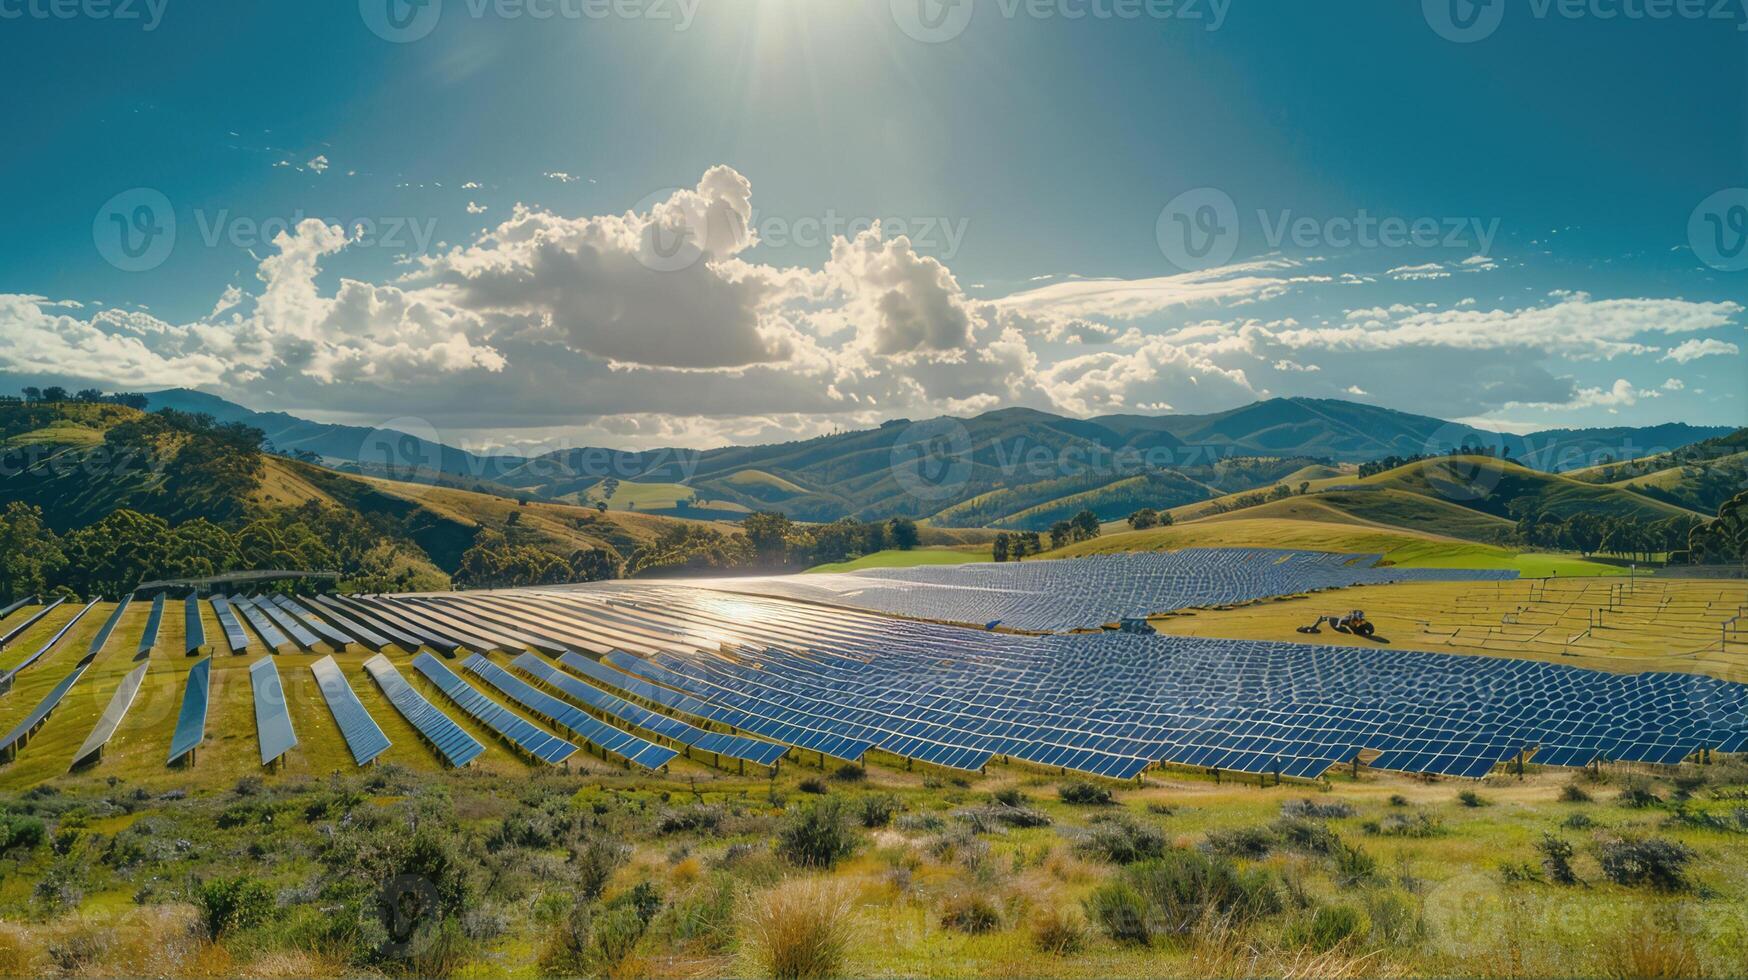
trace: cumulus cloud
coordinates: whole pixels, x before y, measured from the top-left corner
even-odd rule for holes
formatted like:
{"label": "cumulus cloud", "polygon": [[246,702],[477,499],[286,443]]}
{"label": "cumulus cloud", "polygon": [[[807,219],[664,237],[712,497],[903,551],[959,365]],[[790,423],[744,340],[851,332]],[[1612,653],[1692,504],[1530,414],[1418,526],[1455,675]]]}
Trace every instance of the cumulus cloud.
{"label": "cumulus cloud", "polygon": [[1677,362],[1683,364],[1709,356],[1733,355],[1739,353],[1739,347],[1733,343],[1712,338],[1696,339],[1685,341],[1666,352],[1660,360]]}

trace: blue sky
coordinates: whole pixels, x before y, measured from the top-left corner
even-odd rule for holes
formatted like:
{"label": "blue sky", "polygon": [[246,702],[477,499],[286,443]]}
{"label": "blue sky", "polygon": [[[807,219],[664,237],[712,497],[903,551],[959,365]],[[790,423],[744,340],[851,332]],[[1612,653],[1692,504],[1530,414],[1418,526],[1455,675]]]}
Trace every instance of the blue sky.
{"label": "blue sky", "polygon": [[[1069,413],[1220,410],[1272,395],[1342,397],[1511,429],[1660,422],[1740,423],[1744,415],[1744,319],[1748,184],[1748,19],[1738,6],[1646,7],[1641,1],[1327,4],[1221,0],[640,0],[388,0],[226,3],[0,0],[0,79],[10,98],[0,167],[8,234],[0,238],[1,371],[8,385],[48,381],[127,389],[195,385],[255,407],[363,423],[416,418],[450,441],[482,444],[702,445],[787,438],[878,421],[1022,405]],[[1483,38],[1450,39],[1472,13]]]}

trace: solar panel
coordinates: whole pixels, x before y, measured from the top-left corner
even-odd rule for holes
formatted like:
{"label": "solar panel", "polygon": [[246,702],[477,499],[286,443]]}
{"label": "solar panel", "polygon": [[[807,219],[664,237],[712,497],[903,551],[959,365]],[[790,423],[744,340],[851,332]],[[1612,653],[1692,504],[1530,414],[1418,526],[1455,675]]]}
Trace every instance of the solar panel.
{"label": "solar panel", "polygon": [[378,654],[365,662],[364,666],[397,710],[450,766],[463,767],[485,751],[485,747],[412,688],[385,656]]}
{"label": "solar panel", "polygon": [[330,656],[325,656],[311,664],[311,670],[331,712],[358,765],[369,763],[390,747],[391,743],[357,697],[335,660]]}
{"label": "solar panel", "polygon": [[0,694],[10,692],[18,675],[47,656],[59,642],[100,600],[94,599],[76,613],[67,623],[62,626],[37,650],[11,669],[0,675]]}
{"label": "solar panel", "polygon": [[16,600],[0,609],[0,620],[3,620],[17,610],[31,603],[35,600],[35,596],[28,596]]}
{"label": "solar panel", "polygon": [[145,677],[149,664],[141,663],[124,677],[89,736],[75,754],[70,768],[76,768],[99,757],[130,708]]}
{"label": "solar panel", "polygon": [[82,661],[37,704],[0,742],[0,763],[9,762],[15,759],[17,752],[43,724],[93,662],[88,658]]}
{"label": "solar panel", "polygon": [[302,648],[307,651],[311,651],[321,642],[321,638],[295,618],[290,615],[269,596],[259,596],[251,599],[251,604],[277,626],[282,633],[288,636]]}
{"label": "solar panel", "polygon": [[331,596],[315,596],[312,608],[325,618],[368,643],[372,640],[382,641],[374,648],[379,650],[391,642],[408,653],[416,653],[422,645],[421,639],[397,628],[391,624],[345,603],[342,598]]}
{"label": "solar panel", "polygon": [[56,608],[66,601],[64,597],[55,599],[16,625],[12,627],[4,634],[0,636],[0,649],[4,649],[31,627],[45,617]]}
{"label": "solar panel", "polygon": [[245,597],[233,595],[229,597],[229,602],[233,610],[252,626],[268,648],[274,653],[282,653],[293,644],[270,618],[251,600]]}
{"label": "solar panel", "polygon": [[772,767],[787,751],[787,747],[775,743],[700,729],[679,719],[647,709],[559,671],[532,654],[524,654],[512,662],[512,666],[587,707],[596,709],[616,719],[700,751]]}
{"label": "solar panel", "polygon": [[461,643],[453,638],[430,630],[409,620],[398,605],[382,601],[371,601],[356,597],[335,597],[335,601],[342,604],[355,615],[375,624],[413,653],[423,646],[427,646],[452,657],[461,648]]}
{"label": "solar panel", "polygon": [[135,654],[136,659],[143,659],[148,656],[156,643],[161,627],[166,598],[163,592],[155,596]]}
{"label": "solar panel", "polygon": [[[289,597],[277,594],[267,597],[269,601],[282,612],[293,619],[309,633],[318,635],[336,650],[341,650],[354,640],[351,636],[318,617]],[[380,649],[383,644],[379,639],[373,644],[366,644],[372,649]]]}
{"label": "solar panel", "polygon": [[215,595],[210,598],[209,602],[219,621],[226,638],[226,643],[233,655],[240,654],[245,651],[248,645],[248,637],[226,597]]}
{"label": "solar panel", "polygon": [[200,612],[198,597],[192,594],[185,600],[185,655],[194,656],[203,652],[207,645],[203,621]]}
{"label": "solar panel", "polygon": [[517,749],[538,760],[552,764],[562,763],[578,750],[574,744],[545,732],[479,692],[430,654],[422,653],[414,657],[413,666],[470,716],[495,731]]}
{"label": "solar panel", "polygon": [[634,764],[653,770],[663,767],[678,753],[670,748],[654,743],[599,720],[577,707],[534,688],[487,659],[476,654],[464,660],[463,667],[524,708],[572,732],[606,752],[621,756]]}
{"label": "solar panel", "polygon": [[131,603],[132,596],[123,596],[118,602],[115,608],[92,640],[87,650],[87,657],[93,657],[100,653],[119,623],[122,616]]}
{"label": "solar panel", "polygon": [[264,657],[249,666],[261,762],[264,766],[276,760],[296,746],[297,742],[280,679],[272,657]]}
{"label": "solar panel", "polygon": [[187,757],[192,761],[192,754],[204,739],[210,689],[210,675],[212,660],[208,657],[197,662],[188,672],[183,696],[167,762],[170,766]]}

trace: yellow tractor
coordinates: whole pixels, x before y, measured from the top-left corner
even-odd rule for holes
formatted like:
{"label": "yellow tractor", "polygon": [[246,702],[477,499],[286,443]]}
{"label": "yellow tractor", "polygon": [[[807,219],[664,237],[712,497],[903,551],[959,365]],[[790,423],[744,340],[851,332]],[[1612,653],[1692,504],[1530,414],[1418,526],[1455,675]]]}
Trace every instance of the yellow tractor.
{"label": "yellow tractor", "polygon": [[1327,623],[1337,632],[1369,638],[1375,634],[1375,626],[1366,619],[1363,610],[1356,609],[1345,615],[1333,615],[1321,616],[1311,625],[1298,627],[1297,632],[1307,634],[1321,634],[1321,626]]}

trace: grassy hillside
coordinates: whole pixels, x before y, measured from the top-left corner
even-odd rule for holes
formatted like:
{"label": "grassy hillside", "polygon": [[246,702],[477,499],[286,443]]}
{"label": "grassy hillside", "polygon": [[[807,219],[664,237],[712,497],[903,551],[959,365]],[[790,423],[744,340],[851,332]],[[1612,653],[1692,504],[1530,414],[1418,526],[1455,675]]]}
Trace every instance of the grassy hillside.
{"label": "grassy hillside", "polygon": [[1512,532],[1515,525],[1508,520],[1465,508],[1451,502],[1397,490],[1333,491],[1293,497],[1205,518],[1211,522],[1245,519],[1276,518],[1324,521],[1397,529],[1410,529],[1426,534],[1487,543],[1503,543]]}
{"label": "grassy hillside", "polygon": [[1408,530],[1376,528],[1341,522],[1278,518],[1258,518],[1240,514],[1221,520],[1208,519],[1154,529],[1106,533],[1097,538],[1045,552],[1041,557],[1052,558],[1131,552],[1175,550],[1188,547],[1257,547],[1382,554],[1384,563],[1412,567],[1511,568],[1528,577],[1624,574],[1621,568],[1567,556],[1516,551],[1506,548],[1415,533]]}
{"label": "grassy hillside", "polygon": [[1509,517],[1508,506],[1518,500],[1530,500],[1537,509],[1563,518],[1582,512],[1603,516],[1634,517],[1651,522],[1695,512],[1610,486],[1601,486],[1531,469],[1511,462],[1482,456],[1461,456],[1412,463],[1357,481],[1361,485],[1400,490],[1450,502],[1466,508],[1500,517]]}

